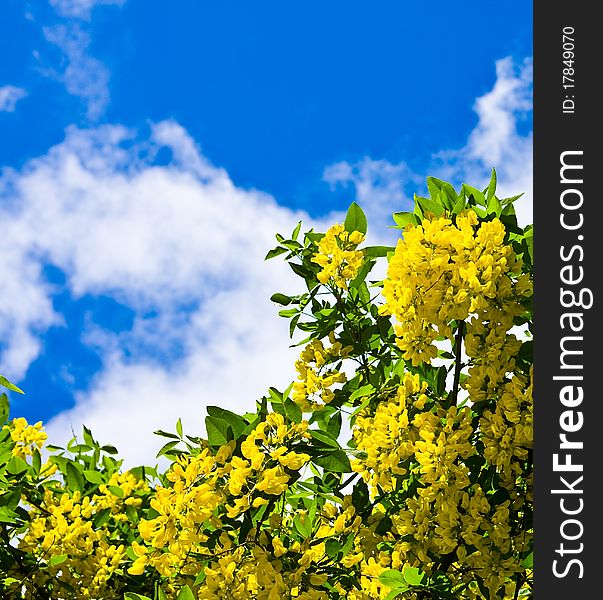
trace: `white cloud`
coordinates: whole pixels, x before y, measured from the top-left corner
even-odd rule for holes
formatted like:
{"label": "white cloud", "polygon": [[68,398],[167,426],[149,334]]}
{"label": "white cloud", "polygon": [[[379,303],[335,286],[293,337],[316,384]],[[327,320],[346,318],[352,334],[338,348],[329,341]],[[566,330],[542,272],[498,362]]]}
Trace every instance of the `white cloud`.
{"label": "white cloud", "polygon": [[[61,414],[47,425],[52,438],[60,443],[84,422],[102,439],[114,442],[131,463],[151,460],[162,441],[150,434],[154,428],[171,428],[179,415],[192,432],[200,433],[204,405],[217,404],[237,410],[250,410],[269,385],[287,386],[293,375],[293,362],[298,350],[288,350],[287,323],[277,317],[276,308],[268,299],[274,291],[299,290],[299,283],[283,262],[262,260],[267,250],[275,244],[275,231],[289,232],[303,215],[277,205],[273,198],[259,191],[238,189],[223,170],[210,166],[181,127],[170,121],[155,126],[148,140],[133,144],[133,133],[121,127],[101,127],[86,131],[70,128],[65,141],[18,172],[5,173],[1,197],[11,208],[1,216],[9,231],[3,242],[14,256],[4,267],[5,278],[21,287],[2,297],[6,305],[0,312],[0,324],[6,340],[14,340],[3,356],[3,372],[14,378],[36,356],[37,346],[23,344],[23,335],[15,336],[15,314],[22,333],[36,327],[39,332],[61,319],[51,310],[49,291],[41,276],[40,265],[47,262],[64,270],[72,295],[108,295],[137,311],[132,331],[114,334],[90,324],[83,341],[99,350],[104,365],[87,394],[79,394],[75,408]],[[153,155],[165,144],[172,150],[173,161],[165,167],[151,164]],[[177,360],[164,361],[174,347],[180,348]]]}
{"label": "white cloud", "polygon": [[471,133],[465,146],[459,150],[442,152],[437,156],[444,162],[439,167],[443,175],[458,180],[462,179],[477,186],[486,185],[492,167],[497,168],[498,190],[501,197],[515,195],[523,191],[524,195],[515,205],[520,223],[527,224],[533,221],[533,139],[532,132],[521,134],[519,128],[520,123],[530,115],[532,107],[532,91],[533,71],[531,58],[518,65],[507,57],[496,62],[496,82],[491,91],[477,99],[474,108],[478,116],[478,123]]}
{"label": "white cloud", "polygon": [[59,14],[65,17],[83,19],[89,19],[93,8],[102,5],[116,5],[120,6],[124,4],[126,0],[50,0],[50,4],[57,12]]}
{"label": "white cloud", "polygon": [[[0,247],[0,264],[8,290],[0,298],[0,333],[8,345],[3,350],[0,371],[16,381],[38,354],[44,331],[62,321],[50,302],[52,290],[42,277],[42,265],[50,263],[65,271],[67,286],[74,296],[107,294],[135,311],[133,329],[115,334],[90,322],[82,341],[98,350],[103,365],[87,392],[78,394],[76,406],[47,423],[51,438],[60,444],[86,423],[102,441],[115,443],[130,464],[151,462],[162,441],[150,434],[156,428],[170,429],[180,415],[190,433],[201,433],[205,405],[216,404],[240,411],[249,410],[270,384],[285,387],[293,376],[293,362],[298,350],[288,349],[287,323],[277,317],[268,297],[275,291],[299,290],[299,282],[280,261],[263,262],[265,252],[274,244],[274,232],[288,232],[300,218],[320,229],[325,226],[277,204],[273,198],[259,191],[236,188],[225,171],[210,164],[183,128],[171,121],[156,124],[145,141],[121,126],[105,126],[86,130],[68,129],[65,141],[18,171],[4,171],[0,180],[0,217],[5,225]],[[530,63],[517,68],[507,60],[497,63],[497,81],[492,91],[476,101],[478,124],[462,148],[435,156],[431,172],[478,181],[487,177],[491,159],[496,159],[501,182],[511,193],[527,190],[531,182],[531,136],[518,133],[517,120],[529,109]],[[371,220],[373,232],[386,222],[391,211],[404,209],[406,195],[424,181],[403,162],[396,164],[364,158],[355,164],[339,163],[325,170],[324,179],[332,185],[353,185]],[[162,147],[172,152],[170,164],[159,166],[152,161]]]}
{"label": "white cloud", "polygon": [[414,173],[405,162],[394,164],[384,160],[375,160],[365,157],[359,161],[353,164],[344,161],[328,166],[323,173],[323,180],[329,184],[333,190],[338,185],[345,187],[354,185],[356,196],[356,200],[363,208],[367,214],[370,225],[369,235],[377,242],[376,235],[381,240],[395,237],[398,233],[393,233],[389,236],[384,232],[386,227],[393,224],[391,217],[392,212],[407,210],[409,206],[408,195],[409,188],[415,189],[424,182]]}
{"label": "white cloud", "polygon": [[82,98],[86,105],[87,116],[92,120],[97,120],[102,114],[109,100],[109,72],[103,63],[92,57],[88,53],[91,40],[88,32],[84,30],[79,22],[73,21],[68,22],[50,27],[45,27],[43,31],[47,40],[58,47],[63,52],[63,63],[59,69],[48,70],[47,74],[64,84],[66,89],[69,94]]}
{"label": "white cloud", "polygon": [[492,90],[477,99],[474,106],[478,121],[463,147],[435,152],[431,163],[420,176],[404,162],[393,164],[384,160],[376,160],[366,157],[355,163],[338,163],[326,168],[323,177],[328,183],[344,185],[351,182],[355,187],[357,199],[368,212],[383,216],[383,210],[395,211],[407,209],[412,198],[412,192],[424,184],[425,176],[430,175],[438,176],[458,184],[465,182],[478,187],[486,185],[493,167],[497,170],[499,196],[509,196],[524,192],[524,197],[516,203],[519,222],[525,225],[532,222],[532,132],[524,134],[520,131],[520,123],[530,116],[532,104],[532,60],[527,59],[517,66],[509,56],[496,62],[497,78]]}
{"label": "white cloud", "polygon": [[18,101],[28,95],[25,89],[11,85],[7,85],[0,87],[0,112],[13,112]]}

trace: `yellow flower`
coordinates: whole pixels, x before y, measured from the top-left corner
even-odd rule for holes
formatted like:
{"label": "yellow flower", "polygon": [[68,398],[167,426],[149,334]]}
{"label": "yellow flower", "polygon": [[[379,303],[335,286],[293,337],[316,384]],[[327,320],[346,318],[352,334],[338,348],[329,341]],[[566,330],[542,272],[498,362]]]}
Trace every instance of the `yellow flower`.
{"label": "yellow flower", "polygon": [[349,234],[340,223],[329,228],[324,237],[320,240],[317,253],[313,256],[312,260],[323,268],[317,277],[320,282],[325,284],[331,281],[339,288],[346,289],[349,281],[355,278],[364,262],[364,255],[362,251],[356,250],[357,246],[364,241],[364,236],[361,232],[355,231]]}
{"label": "yellow flower", "polygon": [[12,420],[10,424],[4,425],[3,429],[10,429],[11,438],[15,444],[12,451],[13,455],[24,459],[28,455],[32,455],[35,449],[40,450],[47,439],[47,435],[43,430],[42,422],[40,421],[30,426],[24,417],[19,417]]}
{"label": "yellow flower", "polygon": [[281,466],[266,469],[262,474],[260,480],[256,485],[257,490],[273,495],[279,495],[287,489],[287,484],[289,480],[289,476],[285,474]]}

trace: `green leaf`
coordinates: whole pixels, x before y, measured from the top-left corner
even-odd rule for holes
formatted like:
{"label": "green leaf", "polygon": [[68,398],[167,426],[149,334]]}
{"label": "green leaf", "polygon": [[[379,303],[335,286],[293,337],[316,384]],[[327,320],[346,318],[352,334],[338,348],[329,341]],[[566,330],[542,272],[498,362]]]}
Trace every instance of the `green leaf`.
{"label": "green leaf", "polygon": [[228,422],[222,419],[210,416],[206,416],[205,421],[209,444],[213,446],[222,446],[232,439],[232,429]]}
{"label": "green leaf", "polygon": [[437,217],[441,217],[444,213],[444,207],[438,202],[434,200],[429,198],[425,198],[415,195],[415,201],[422,211],[423,215],[429,212],[433,213]]}
{"label": "green leaf", "polygon": [[534,245],[533,228],[526,231],[524,239],[527,249],[530,260],[530,264],[533,264],[534,258]]}
{"label": "green leaf", "polygon": [[394,252],[396,247],[384,246],[370,246],[372,247],[367,247],[363,250],[366,257],[370,258],[374,258],[385,257],[387,256],[389,252]]}
{"label": "green leaf", "polygon": [[9,492],[4,493],[0,497],[0,505],[12,510],[16,508],[19,504],[21,499],[22,488],[18,487]]}
{"label": "green leaf", "polygon": [[504,205],[510,204],[514,202],[520,198],[525,194],[523,193],[520,194],[500,200],[501,204]]}
{"label": "green leaf", "polygon": [[293,522],[295,527],[300,534],[306,538],[310,537],[312,533],[312,521],[309,516],[305,513],[298,513],[294,518]]}
{"label": "green leaf", "polygon": [[182,438],[183,436],[183,429],[181,419],[179,418],[176,424],[176,431],[179,437]]}
{"label": "green leaf", "polygon": [[408,591],[408,587],[401,587],[399,588],[395,588],[388,593],[383,599],[384,600],[393,600],[398,597],[403,593],[407,591]]}
{"label": "green leaf", "polygon": [[526,569],[532,569],[533,567],[533,552],[530,552],[523,560],[521,564],[521,566],[525,568]]}
{"label": "green leaf", "polygon": [[125,494],[124,490],[121,487],[117,486],[108,486],[107,489],[114,495],[120,498],[123,498]]}
{"label": "green leaf", "polygon": [[276,387],[271,386],[268,391],[272,403],[281,404],[283,400],[282,399],[282,395],[280,391],[275,388]]}
{"label": "green leaf", "polygon": [[362,284],[366,278],[368,274],[372,269],[375,263],[373,260],[368,260],[364,262],[357,275],[350,283],[350,288],[356,288]]}
{"label": "green leaf", "polygon": [[429,176],[431,177],[427,177],[428,187],[430,181],[440,192],[445,191],[447,195],[452,201],[456,201],[458,195],[453,187],[450,183],[435,177]]}
{"label": "green leaf", "polygon": [[96,529],[103,527],[112,517],[111,508],[106,508],[101,510],[95,515],[93,519],[93,524]]}
{"label": "green leaf", "polygon": [[411,586],[418,586],[423,585],[422,581],[426,573],[420,571],[417,567],[409,567],[405,566],[402,570],[402,574],[406,582]]}
{"label": "green leaf", "polygon": [[334,438],[337,438],[340,434],[342,422],[341,413],[337,411],[329,420],[327,427],[327,433]]}
{"label": "green leaf", "polygon": [[153,600],[147,596],[142,595],[132,592],[125,592],[124,596],[124,600]]}
{"label": "green leaf", "polygon": [[488,201],[492,198],[494,197],[496,189],[497,183],[497,178],[495,169],[493,167],[491,177],[486,193],[486,200]]}
{"label": "green leaf", "polygon": [[437,370],[437,374],[435,380],[436,393],[441,397],[445,391],[447,374],[447,370],[445,366],[440,366]]}
{"label": "green leaf", "polygon": [[427,183],[428,191],[430,195],[431,199],[439,204],[441,204],[440,186],[437,185],[435,178],[431,177],[427,177]]}
{"label": "green leaf", "polygon": [[95,442],[91,432],[86,426],[83,426],[83,433],[84,443],[89,446],[93,447],[95,446]]}
{"label": "green leaf", "polygon": [[463,196],[459,196],[458,199],[454,205],[452,209],[452,213],[455,214],[459,214],[464,210],[465,206],[465,199]]}
{"label": "green leaf", "polygon": [[32,457],[32,466],[35,474],[38,475],[40,471],[41,467],[41,456],[39,451],[37,448],[33,450]]}
{"label": "green leaf", "polygon": [[401,589],[408,588],[408,585],[402,573],[397,570],[390,569],[381,573],[378,578],[381,583],[390,588]]}
{"label": "green leaf", "polygon": [[418,225],[420,221],[418,217],[415,213],[411,212],[397,212],[392,215],[394,220],[398,226],[403,228],[410,224],[414,226]]}
{"label": "green leaf", "polygon": [[169,442],[168,442],[157,452],[156,457],[159,457],[165,455],[181,442],[179,441],[181,440],[173,440]]}
{"label": "green leaf", "polygon": [[204,582],[207,576],[206,572],[202,569],[203,570],[200,570],[195,579],[194,584],[195,586],[200,585]]}
{"label": "green leaf", "polygon": [[466,184],[463,184],[462,188],[467,196],[473,196],[474,201],[478,204],[485,207],[487,204],[486,198],[482,192],[476,188],[473,187]]}
{"label": "green leaf", "polygon": [[235,413],[223,408],[215,406],[207,406],[206,409],[209,415],[227,422],[231,427],[234,434],[237,439],[245,430],[248,424],[243,418]]}
{"label": "green leaf", "polygon": [[488,214],[494,214],[498,217],[500,217],[502,212],[502,207],[500,202],[496,196],[493,196],[488,200],[487,209]]}
{"label": "green leaf", "polygon": [[138,513],[135,507],[131,505],[126,505],[125,509],[125,513],[129,521],[135,525],[138,524],[139,520]]}
{"label": "green leaf", "polygon": [[292,298],[284,294],[280,293],[274,293],[270,298],[271,301],[282,305],[285,306],[291,303],[292,299]]}
{"label": "green leaf", "polygon": [[66,463],[65,473],[67,481],[68,486],[71,490],[76,491],[83,492],[85,483],[84,478],[82,474],[71,461]]}
{"label": "green leaf", "polygon": [[331,538],[326,541],[325,547],[325,551],[328,557],[332,559],[336,557],[341,549],[342,545],[338,540]]}
{"label": "green leaf", "polygon": [[103,483],[103,477],[101,473],[97,471],[93,470],[84,470],[83,475],[86,480],[93,484],[99,485]]}
{"label": "green leaf", "polygon": [[[161,587],[156,583],[155,596],[155,600],[167,600],[167,597],[165,593]],[[202,572],[205,574],[203,571]]]}
{"label": "green leaf", "polygon": [[358,231],[361,233],[366,234],[368,225],[366,217],[363,211],[357,203],[352,202],[347,212],[344,223],[344,229],[350,233],[354,231]]}
{"label": "green leaf", "polygon": [[370,384],[365,384],[367,385],[362,386],[353,392],[350,396],[350,401],[356,400],[357,398],[367,396],[373,393],[375,390],[374,386]]}
{"label": "green leaf", "polygon": [[301,264],[288,262],[289,267],[293,270],[293,272],[304,279],[310,278],[314,276],[314,273],[309,269]]}
{"label": "green leaf", "polygon": [[354,486],[352,493],[352,504],[356,509],[357,513],[363,511],[370,505],[370,500],[368,487],[365,482],[361,478]]}
{"label": "green leaf", "polygon": [[442,204],[447,210],[451,210],[458,199],[457,196],[451,197],[446,188],[445,187],[440,190],[441,202]]}
{"label": "green leaf", "polygon": [[291,319],[289,326],[289,333],[290,337],[292,337],[299,320],[302,314],[298,314]]}
{"label": "green leaf", "polygon": [[338,442],[330,436],[322,431],[316,430],[310,430],[310,433],[314,441],[318,442],[317,446],[325,447],[325,446],[339,450],[340,446]]}
{"label": "green leaf", "polygon": [[302,412],[299,406],[292,400],[287,398],[284,403],[284,408],[287,415],[290,420],[295,423],[300,423],[302,420]]}
{"label": "green leaf", "polygon": [[350,462],[346,454],[343,450],[337,450],[324,456],[313,458],[314,464],[321,467],[326,471],[340,473],[347,473],[352,471]]}
{"label": "green leaf", "polygon": [[293,240],[297,240],[301,227],[302,223],[302,221],[299,221],[292,233],[292,238]]}
{"label": "green leaf", "polygon": [[176,599],[177,600],[196,600],[194,596],[192,591],[188,585],[185,585],[180,591]]}
{"label": "green leaf", "polygon": [[157,430],[153,432],[154,434],[160,436],[177,440],[179,439],[178,436],[172,433],[166,432],[162,430]]}
{"label": "green leaf", "polygon": [[266,255],[264,259],[264,260],[268,260],[287,252],[288,252],[288,249],[280,246],[270,250]]}
{"label": "green leaf", "polygon": [[1,426],[8,422],[10,413],[10,406],[9,402],[8,397],[4,392],[0,396],[0,426]]}
{"label": "green leaf", "polygon": [[4,376],[0,375],[0,385],[12,391],[22,394],[24,394],[24,392],[19,388],[6,379]]}
{"label": "green leaf", "polygon": [[66,561],[68,557],[67,553],[55,556],[51,557],[48,561],[48,565],[51,566],[55,566],[60,564]]}

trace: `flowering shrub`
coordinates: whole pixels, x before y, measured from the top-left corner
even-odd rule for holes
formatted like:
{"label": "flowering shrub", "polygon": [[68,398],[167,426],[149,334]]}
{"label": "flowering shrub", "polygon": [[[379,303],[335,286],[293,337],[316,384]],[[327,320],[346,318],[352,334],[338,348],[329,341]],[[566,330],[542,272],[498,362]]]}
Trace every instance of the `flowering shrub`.
{"label": "flowering shrub", "polygon": [[[393,215],[402,235],[395,247],[364,246],[368,222],[359,206],[352,204],[344,221],[323,234],[308,230],[300,239],[300,223],[289,238],[277,234],[278,245],[266,257],[282,256],[305,282],[307,291],[299,295],[273,294],[292,333],[303,331],[296,381],[283,391],[271,388],[252,413],[240,415],[218,407],[207,407],[206,438],[185,435],[178,421],[175,433],[155,432],[169,440],[159,453],[172,461],[166,473],[144,466],[124,472],[112,446],[101,446],[87,429],[65,449],[47,445],[44,462],[40,452],[47,439],[40,423],[30,426],[23,418],[8,420],[8,398],[2,395],[0,446],[0,588],[5,598],[174,599],[275,600],[466,599],[515,599],[532,597],[532,227],[519,228],[511,199],[497,198],[495,173],[483,192],[464,184],[459,193],[448,183],[428,177],[429,198],[415,197],[414,212]],[[371,281],[370,274],[379,260],[389,261],[385,281]],[[21,391],[2,378],[0,382],[14,392]]]}

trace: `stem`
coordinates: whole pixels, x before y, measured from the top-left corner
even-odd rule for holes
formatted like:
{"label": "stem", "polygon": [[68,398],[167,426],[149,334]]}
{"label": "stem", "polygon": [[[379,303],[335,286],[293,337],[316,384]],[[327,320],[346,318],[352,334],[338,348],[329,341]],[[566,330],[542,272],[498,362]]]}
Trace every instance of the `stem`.
{"label": "stem", "polygon": [[455,370],[454,375],[453,388],[449,398],[449,407],[456,405],[458,395],[462,365],[461,359],[462,351],[462,346],[465,330],[465,322],[461,321],[458,327],[456,335],[454,355],[455,353]]}
{"label": "stem", "polygon": [[515,588],[513,600],[518,600],[519,594],[520,589],[523,582],[520,574],[518,573],[515,580]]}

